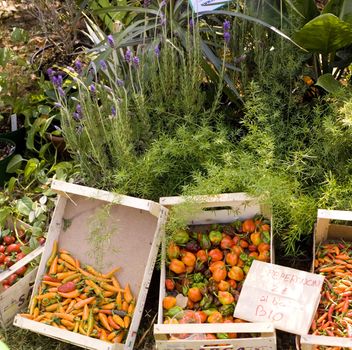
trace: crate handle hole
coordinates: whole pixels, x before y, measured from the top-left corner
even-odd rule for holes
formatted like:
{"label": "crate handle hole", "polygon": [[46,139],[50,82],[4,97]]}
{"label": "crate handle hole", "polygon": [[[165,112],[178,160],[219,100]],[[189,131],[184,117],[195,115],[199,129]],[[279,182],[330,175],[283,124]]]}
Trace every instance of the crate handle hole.
{"label": "crate handle hole", "polygon": [[228,210],[230,211],[234,209],[230,206],[218,206],[216,207],[206,207],[201,209],[204,211],[215,211]]}

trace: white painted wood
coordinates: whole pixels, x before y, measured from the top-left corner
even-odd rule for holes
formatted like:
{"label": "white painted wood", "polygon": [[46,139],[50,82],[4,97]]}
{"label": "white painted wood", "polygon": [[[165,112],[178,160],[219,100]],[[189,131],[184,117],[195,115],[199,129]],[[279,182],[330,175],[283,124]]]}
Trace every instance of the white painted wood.
{"label": "white painted wood", "polygon": [[159,216],[160,205],[152,201],[132,197],[114,193],[89,187],[79,185],[57,180],[54,180],[51,187],[54,191],[68,198],[69,198],[73,195],[80,195],[89,198],[96,199],[114,204],[118,204],[147,211],[153,215],[157,217]]}
{"label": "white painted wood", "polygon": [[34,250],[28,254],[22,259],[10,267],[5,271],[1,273],[0,274],[0,282],[4,281],[6,279],[11,275],[17,271],[17,270],[31,262],[33,260],[40,255],[44,251],[44,247],[39,247]]}
{"label": "white painted wood", "polygon": [[[258,348],[262,350],[276,350],[276,335],[272,324],[260,323],[206,324],[163,324],[163,312],[162,301],[166,294],[165,289],[166,269],[165,265],[166,255],[166,246],[164,238],[162,247],[158,315],[158,324],[154,325],[154,333],[156,344],[158,350],[196,350],[209,349],[209,345],[217,345],[210,348],[213,349],[225,349],[219,345],[226,343],[226,349],[238,349],[243,346],[247,350],[254,350]],[[230,193],[211,196],[173,197],[166,197],[160,198],[160,204],[170,209],[174,206],[187,202],[192,203],[201,203],[198,212],[192,212],[192,216],[187,225],[198,225],[220,223],[229,223],[238,219],[243,220],[254,217],[257,214],[262,214],[269,218],[271,222],[271,262],[274,262],[274,252],[271,211],[268,206],[260,205],[258,199],[249,196],[245,193]],[[198,333],[220,333],[225,332],[252,333],[256,332],[261,333],[261,336],[256,338],[250,338],[206,340],[170,340],[169,334],[186,333],[194,333],[196,329]],[[205,208],[210,208],[214,210],[202,210]],[[224,207],[229,207],[232,209],[221,209]]]}
{"label": "white painted wood", "polygon": [[[59,244],[59,249],[66,249],[84,265],[87,264],[95,267],[103,273],[110,271],[113,267],[120,266],[120,270],[116,276],[123,288],[128,282],[136,299],[136,307],[127,336],[126,343],[113,345],[99,340],[32,321],[17,315],[14,325],[89,349],[106,350],[132,350],[135,340],[143,310],[159,247],[164,231],[168,210],[157,203],[114,194],[107,192],[54,180],[53,187],[59,194],[57,204],[50,223],[48,235],[35,283],[32,298],[37,294],[41,279],[47,269],[46,264],[51,254],[55,239]],[[101,239],[107,240],[108,252],[99,261],[102,265],[100,269],[96,264],[96,248],[94,241],[99,234],[103,235]],[[108,215],[104,222],[98,226],[98,231],[94,233],[94,237],[88,237],[91,218],[97,219],[96,214],[105,209],[108,210]]]}
{"label": "white painted wood", "polygon": [[10,325],[11,325],[16,314],[20,312],[26,308],[30,299],[31,290],[37,273],[37,267],[23,277],[16,283],[6,290],[0,294],[0,327],[5,328]]}
{"label": "white painted wood", "polygon": [[14,325],[19,327],[25,329],[63,341],[86,349],[95,350],[120,350],[124,349],[122,344],[114,344],[90,337],[85,336],[80,334],[58,328],[38,322],[36,322],[20,316],[21,315],[16,315],[14,322]]}
{"label": "white painted wood", "polygon": [[[352,227],[344,225],[331,224],[331,220],[352,221],[352,211],[328,210],[318,209],[316,226],[314,231],[313,246],[313,257],[315,254],[317,245],[329,239],[343,239],[347,241],[352,241]],[[297,349],[306,350],[312,350],[316,348],[316,346],[336,346],[352,348],[352,338],[334,337],[314,335],[307,334],[296,338],[296,343]],[[314,272],[314,259],[313,259],[311,271]]]}

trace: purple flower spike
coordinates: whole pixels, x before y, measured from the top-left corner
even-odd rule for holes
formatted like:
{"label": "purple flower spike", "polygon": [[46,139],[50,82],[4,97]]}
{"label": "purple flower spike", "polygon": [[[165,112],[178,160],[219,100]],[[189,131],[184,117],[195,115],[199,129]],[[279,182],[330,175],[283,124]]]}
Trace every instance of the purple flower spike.
{"label": "purple flower spike", "polygon": [[116,109],[113,105],[111,108],[111,110],[112,116],[116,116]]}
{"label": "purple flower spike", "polygon": [[71,72],[72,73],[74,73],[74,69],[70,66],[67,66],[67,70]]}
{"label": "purple flower spike", "polygon": [[224,38],[226,45],[228,45],[230,41],[231,37],[231,36],[229,32],[225,32],[224,34]]}
{"label": "purple flower spike", "polygon": [[194,27],[194,21],[192,17],[189,21],[189,25],[190,29],[193,29]]}
{"label": "purple flower spike", "polygon": [[76,108],[76,112],[80,114],[82,114],[82,109],[80,104],[77,104]]}
{"label": "purple flower spike", "polygon": [[57,77],[57,86],[62,86],[63,80],[62,75],[59,74]]}
{"label": "purple flower spike", "polygon": [[75,60],[75,68],[78,74],[81,74],[82,72],[82,65],[81,61],[77,60],[76,62]]}
{"label": "purple flower spike", "polygon": [[150,6],[151,2],[151,0],[144,0],[143,5],[144,8],[146,8]]}
{"label": "purple flower spike", "polygon": [[61,86],[58,87],[58,92],[61,97],[64,97],[65,96],[65,92]]}
{"label": "purple flower spike", "polygon": [[55,108],[60,108],[63,106],[59,103],[57,102],[54,104]]}
{"label": "purple flower spike", "polygon": [[162,0],[160,4],[160,8],[164,7],[165,6],[166,6],[167,1],[166,0]]}
{"label": "purple flower spike", "polygon": [[138,68],[139,66],[140,61],[138,57],[136,56],[134,56],[133,59],[133,64],[135,68]]}
{"label": "purple flower spike", "polygon": [[54,74],[54,70],[52,68],[48,68],[47,71],[48,76],[51,78]]}
{"label": "purple flower spike", "polygon": [[124,81],[118,78],[116,82],[119,87],[125,86],[124,85]]}
{"label": "purple flower spike", "polygon": [[108,68],[105,60],[100,60],[99,63],[102,69],[103,70],[107,70],[107,68]]}
{"label": "purple flower spike", "polygon": [[92,84],[89,86],[89,90],[92,91],[90,92],[94,94],[96,92],[96,88],[94,84]]}
{"label": "purple flower spike", "polygon": [[51,81],[54,86],[58,86],[58,81],[57,77],[52,75],[50,81],[51,79]]}
{"label": "purple flower spike", "polygon": [[125,58],[126,62],[130,63],[132,55],[132,53],[130,49],[127,49],[125,54]]}
{"label": "purple flower spike", "polygon": [[73,118],[76,122],[80,121],[81,117],[79,113],[75,112],[73,114]]}
{"label": "purple flower spike", "polygon": [[165,25],[166,23],[166,17],[164,13],[162,12],[160,12],[160,23],[161,25]]}
{"label": "purple flower spike", "polygon": [[158,57],[160,56],[160,48],[158,44],[154,49],[154,52],[157,58]]}
{"label": "purple flower spike", "polygon": [[225,32],[228,32],[230,30],[231,26],[231,25],[230,21],[226,20],[225,20],[223,24],[223,28]]}
{"label": "purple flower spike", "polygon": [[115,47],[115,43],[114,38],[112,35],[108,35],[107,40],[108,43],[111,48],[114,48]]}

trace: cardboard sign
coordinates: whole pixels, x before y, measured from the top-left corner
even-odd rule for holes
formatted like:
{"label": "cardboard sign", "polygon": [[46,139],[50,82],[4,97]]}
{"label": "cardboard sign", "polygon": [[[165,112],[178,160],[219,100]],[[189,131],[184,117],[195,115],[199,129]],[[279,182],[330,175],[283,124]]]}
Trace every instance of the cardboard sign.
{"label": "cardboard sign", "polygon": [[205,12],[207,11],[211,11],[224,5],[225,2],[229,2],[232,0],[189,0],[190,3],[195,13]]}
{"label": "cardboard sign", "polygon": [[320,294],[322,285],[324,280],[324,276],[319,275],[281,266],[254,260],[242,288],[240,296],[235,309],[234,316],[248,321],[257,322],[272,322],[276,328],[285,331],[296,334],[307,334],[310,328],[312,321],[320,300]]}

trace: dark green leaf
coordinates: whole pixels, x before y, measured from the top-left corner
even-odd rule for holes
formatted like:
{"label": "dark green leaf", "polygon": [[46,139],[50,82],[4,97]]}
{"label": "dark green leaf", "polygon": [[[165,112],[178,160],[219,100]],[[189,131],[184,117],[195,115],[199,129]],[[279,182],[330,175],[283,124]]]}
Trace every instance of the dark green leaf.
{"label": "dark green leaf", "polygon": [[331,13],[335,15],[345,22],[348,22],[352,24],[352,1],[350,0],[330,0],[323,10],[322,13]]}
{"label": "dark green leaf", "polygon": [[339,18],[332,14],[323,14],[310,21],[299,31],[294,36],[294,40],[301,46],[310,51],[326,54],[333,52],[352,43],[352,25],[339,19]]}
{"label": "dark green leaf", "polygon": [[21,155],[20,154],[16,154],[10,161],[7,166],[6,171],[6,172],[11,173],[15,173],[17,169],[19,169],[22,163],[23,159]]}
{"label": "dark green leaf", "polygon": [[24,170],[24,176],[27,181],[29,177],[37,168],[39,163],[39,160],[35,158],[30,158],[32,159],[29,159],[26,166]]}
{"label": "dark green leaf", "polygon": [[316,85],[321,87],[328,92],[331,93],[338,91],[342,86],[338,81],[334,79],[333,75],[329,73],[328,73],[319,77],[316,83]]}
{"label": "dark green leaf", "polygon": [[17,209],[22,215],[27,216],[28,216],[32,209],[33,204],[32,200],[28,197],[25,196],[18,200],[16,204]]}

